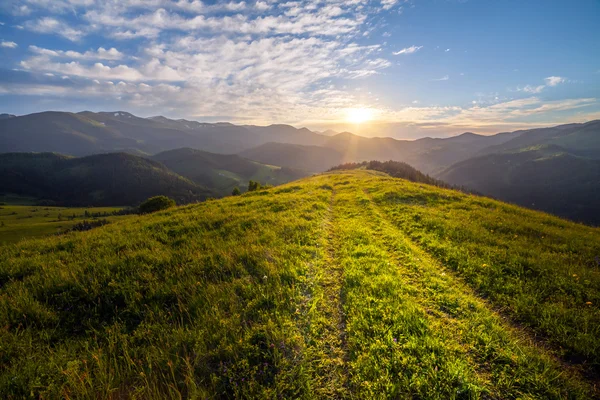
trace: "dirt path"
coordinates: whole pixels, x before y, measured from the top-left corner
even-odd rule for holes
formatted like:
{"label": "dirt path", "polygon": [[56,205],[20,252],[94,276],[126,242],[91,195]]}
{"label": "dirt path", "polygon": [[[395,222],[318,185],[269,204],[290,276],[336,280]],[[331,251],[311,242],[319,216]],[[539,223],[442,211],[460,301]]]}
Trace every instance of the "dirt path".
{"label": "dirt path", "polygon": [[305,354],[310,363],[315,387],[310,388],[315,398],[346,398],[348,393],[347,382],[348,373],[345,323],[343,305],[343,267],[336,262],[335,250],[333,246],[335,213],[334,208],[335,192],[333,189],[322,227],[322,237],[319,243],[320,251],[320,259],[312,265],[309,278],[311,289],[311,293],[304,307],[307,317],[308,342]]}

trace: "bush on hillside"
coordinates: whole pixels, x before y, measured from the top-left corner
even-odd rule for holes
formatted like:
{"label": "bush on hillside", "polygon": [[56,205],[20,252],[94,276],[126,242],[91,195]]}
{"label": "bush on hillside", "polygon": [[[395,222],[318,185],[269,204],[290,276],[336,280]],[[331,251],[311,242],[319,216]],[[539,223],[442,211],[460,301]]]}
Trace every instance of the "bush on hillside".
{"label": "bush on hillside", "polygon": [[241,192],[239,188],[237,187],[235,187],[232,192],[232,195],[235,196],[241,195]]}
{"label": "bush on hillside", "polygon": [[262,187],[260,183],[261,182],[250,180],[248,186],[248,191],[250,192],[260,190]]}
{"label": "bush on hillside", "polygon": [[140,214],[145,214],[167,209],[176,205],[174,200],[166,196],[156,196],[148,199],[142,203],[139,207]]}

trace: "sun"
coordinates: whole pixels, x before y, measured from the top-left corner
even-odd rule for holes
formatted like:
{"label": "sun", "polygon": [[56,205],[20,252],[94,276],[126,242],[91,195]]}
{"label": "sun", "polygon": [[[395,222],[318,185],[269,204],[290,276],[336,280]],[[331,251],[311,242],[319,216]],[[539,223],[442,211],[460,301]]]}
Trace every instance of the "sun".
{"label": "sun", "polygon": [[351,123],[360,124],[371,120],[373,116],[373,110],[366,108],[352,108],[346,110],[346,120]]}

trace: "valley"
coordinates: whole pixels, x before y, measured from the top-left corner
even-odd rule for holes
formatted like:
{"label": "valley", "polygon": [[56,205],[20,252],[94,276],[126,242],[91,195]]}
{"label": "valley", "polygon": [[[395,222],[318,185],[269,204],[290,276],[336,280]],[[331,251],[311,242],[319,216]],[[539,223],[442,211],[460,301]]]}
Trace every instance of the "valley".
{"label": "valley", "polygon": [[88,208],[33,206],[13,205],[0,205],[0,246],[11,243],[15,243],[23,239],[62,234],[85,221],[103,220],[109,223],[131,217],[128,215],[117,215],[123,208],[113,207],[102,207]]}

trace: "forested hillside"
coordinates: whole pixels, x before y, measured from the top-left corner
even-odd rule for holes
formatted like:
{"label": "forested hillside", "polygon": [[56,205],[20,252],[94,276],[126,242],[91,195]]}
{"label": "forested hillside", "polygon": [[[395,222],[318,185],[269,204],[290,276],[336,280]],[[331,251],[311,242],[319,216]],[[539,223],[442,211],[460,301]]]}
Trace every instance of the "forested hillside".
{"label": "forested hillside", "polygon": [[127,206],[136,205],[149,197],[157,195],[167,195],[182,203],[200,201],[216,194],[210,190],[176,174],[158,162],[124,153],[115,153],[76,158],[50,153],[0,153],[0,194],[10,193],[45,200],[45,204],[51,204],[75,206]]}
{"label": "forested hillside", "polygon": [[160,153],[150,158],[162,163],[176,173],[212,190],[221,195],[229,195],[235,187],[243,189],[247,187],[250,180],[258,181],[264,184],[277,185],[298,179],[305,176],[309,175],[309,172],[290,168],[263,164],[259,162],[246,159],[237,155],[226,155],[213,153],[187,148],[183,148]]}
{"label": "forested hillside", "polygon": [[439,175],[439,178],[448,183],[466,187],[502,200],[512,202],[523,206],[548,212],[577,221],[600,226],[600,158],[591,158],[574,154],[564,148],[554,145],[543,145],[473,158],[454,165]]}

